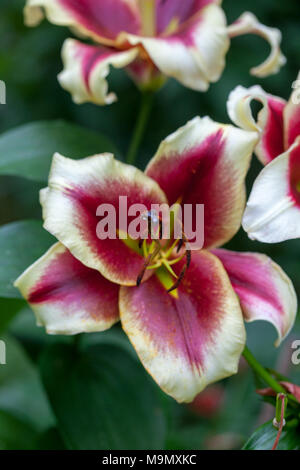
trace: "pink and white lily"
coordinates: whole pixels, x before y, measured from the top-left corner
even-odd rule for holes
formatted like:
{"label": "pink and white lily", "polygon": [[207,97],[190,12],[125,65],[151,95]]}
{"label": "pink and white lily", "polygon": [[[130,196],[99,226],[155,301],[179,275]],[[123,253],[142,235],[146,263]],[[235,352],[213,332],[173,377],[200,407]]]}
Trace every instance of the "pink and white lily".
{"label": "pink and white lily", "polygon": [[[260,140],[256,148],[256,153],[261,162],[266,165],[256,180],[249,198],[243,220],[243,226],[250,238],[269,243],[279,242],[300,237],[300,107],[299,92],[296,87],[288,102],[281,98],[268,94],[259,86],[255,86],[248,89],[238,86],[230,95],[228,102],[228,112],[234,123],[245,129],[259,132]],[[258,100],[263,106],[258,114],[257,121],[253,117],[250,105],[252,100]],[[299,79],[294,84],[300,86]]]}
{"label": "pink and white lily", "polygon": [[186,86],[195,90],[206,91],[210,82],[216,82],[222,73],[225,63],[225,56],[229,47],[230,37],[250,33],[259,35],[268,41],[271,47],[271,53],[265,62],[251,70],[252,74],[262,77],[277,72],[286,61],[280,50],[281,33],[276,29],[267,27],[259,23],[255,16],[246,12],[232,25],[227,27],[220,0],[27,0],[25,8],[25,20],[28,26],[36,26],[45,16],[54,24],[68,26],[80,37],[91,39],[95,45],[90,45],[74,39],[67,39],[62,50],[64,69],[59,78],[62,87],[69,91],[76,103],[93,102],[101,105],[111,103],[116,100],[116,94],[108,92],[107,78],[110,66],[118,68],[124,67],[141,88],[151,89],[159,87],[163,82],[165,77],[173,77]]}
{"label": "pink and white lily", "polygon": [[[34,311],[39,325],[44,325],[49,334],[76,334],[82,332],[104,331],[120,320],[143,365],[163,390],[180,402],[189,402],[209,384],[236,373],[245,342],[244,321],[266,320],[272,323],[278,331],[277,345],[286,336],[294,323],[297,301],[292,283],[279,266],[262,254],[238,253],[218,248],[234,236],[240,226],[245,200],[245,179],[253,150],[257,142],[257,133],[217,123],[206,117],[194,119],[164,140],[144,173],[132,166],[117,161],[111,154],[97,155],[80,160],[72,160],[57,154],[53,158],[48,187],[41,191],[44,227],[59,240],[48,252],[25,271],[15,283]],[[101,204],[112,204],[118,213],[119,195],[128,197],[128,206],[134,203],[144,204],[149,211],[153,203],[205,204],[204,226],[205,240],[203,248],[192,252],[190,264],[176,290],[169,292],[170,287],[182,271],[185,261],[181,253],[171,249],[168,241],[159,242],[160,248],[138,287],[137,279],[144,266],[150,242],[141,248],[137,240],[120,238],[100,240],[97,236],[97,207]]]}

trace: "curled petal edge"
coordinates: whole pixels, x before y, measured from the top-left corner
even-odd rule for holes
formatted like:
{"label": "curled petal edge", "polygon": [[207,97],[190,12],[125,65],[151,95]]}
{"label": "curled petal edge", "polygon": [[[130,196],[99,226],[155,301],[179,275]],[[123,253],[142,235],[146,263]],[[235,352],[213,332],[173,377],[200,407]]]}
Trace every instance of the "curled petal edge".
{"label": "curled petal edge", "polygon": [[281,32],[276,28],[272,28],[261,24],[255,16],[249,12],[245,12],[232,24],[228,28],[228,33],[231,38],[246,34],[255,34],[260,36],[266,40],[270,44],[271,50],[270,54],[264,62],[258,66],[251,68],[250,73],[255,76],[262,78],[272,74],[276,74],[286,62],[286,58],[282,53],[280,49],[281,37]]}
{"label": "curled petal edge", "polygon": [[[255,149],[257,156],[262,163],[266,164],[283,152],[284,148],[283,133],[283,125],[284,127],[283,117],[286,101],[279,97],[266,93],[258,84],[249,88],[238,86],[230,92],[227,102],[227,111],[230,118],[236,125],[246,130],[257,132],[260,139]],[[252,100],[260,102],[263,107],[258,113],[257,119],[254,118],[251,107]]]}
{"label": "curled petal edge", "polygon": [[78,104],[82,104],[86,102],[92,102],[99,105],[104,105],[111,104],[117,100],[115,93],[108,91],[108,84],[106,79],[110,71],[110,66],[117,68],[121,68],[125,67],[135,60],[138,54],[138,48],[134,48],[124,51],[114,51],[113,49],[99,48],[99,53],[97,57],[97,46],[90,46],[73,39],[67,39],[64,44],[62,50],[62,57],[64,65],[64,69],[58,76],[59,83],[63,88],[71,93],[74,102]]}

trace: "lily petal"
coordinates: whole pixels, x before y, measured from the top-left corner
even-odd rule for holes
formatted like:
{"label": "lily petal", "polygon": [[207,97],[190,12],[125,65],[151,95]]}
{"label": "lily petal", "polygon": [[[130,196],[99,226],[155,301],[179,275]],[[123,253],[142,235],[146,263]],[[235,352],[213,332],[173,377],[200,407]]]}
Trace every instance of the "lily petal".
{"label": "lily petal", "polygon": [[287,148],[294,143],[295,139],[300,135],[300,97],[299,93],[300,83],[300,72],[294,86],[295,89],[290,98],[285,108],[284,113],[284,120],[285,142],[285,147]]}
{"label": "lily petal", "polygon": [[[229,41],[226,29],[226,19],[223,11],[218,5],[211,4],[202,9],[200,14],[195,16],[195,18],[183,25],[181,29],[166,37],[140,37],[132,35],[125,35],[128,42],[133,46],[142,45],[158,69],[167,76],[175,78],[184,85],[195,90],[203,91],[207,90],[210,82],[214,82],[218,80],[225,66],[225,56],[229,46]],[[123,39],[121,34],[119,40]]]}
{"label": "lily petal", "polygon": [[257,253],[240,253],[222,249],[212,251],[222,262],[228,274],[234,289],[239,297],[246,322],[251,322],[257,320],[264,320],[273,324],[278,333],[278,338],[275,345],[279,346],[283,339],[287,336],[294,324],[297,310],[297,298],[293,285],[291,281],[278,265],[265,255]]}
{"label": "lily petal", "polygon": [[136,0],[28,0],[24,9],[25,19],[25,23],[29,26],[35,26],[40,23],[45,14],[50,22],[59,25],[69,26],[81,35],[87,36],[92,38],[98,42],[112,45],[116,37],[123,31],[134,34],[139,34],[140,30],[140,18]]}
{"label": "lily petal", "polygon": [[146,170],[146,174],[156,181],[167,195],[170,205],[180,200],[182,204],[204,204],[204,235],[205,247],[219,246],[232,238],[240,226],[245,204],[245,178],[250,162],[251,155],[257,142],[257,133],[241,130],[229,125],[224,125],[214,122],[207,117],[202,118],[196,117],[163,141],[154,157],[150,162]]}
{"label": "lily petal", "polygon": [[298,138],[292,146],[284,153],[279,156],[265,167],[258,176],[253,186],[246,208],[243,220],[243,227],[251,239],[255,239],[267,243],[277,243],[286,240],[300,237],[300,138]]}
{"label": "lily petal", "polygon": [[80,104],[87,102],[92,102],[101,105],[110,104],[117,100],[116,94],[108,92],[108,84],[106,79],[110,70],[110,66],[117,68],[125,67],[135,59],[138,53],[138,49],[134,48],[124,51],[120,51],[100,46],[93,46],[85,44],[73,39],[67,39],[63,45],[62,54],[64,69],[58,76],[59,81],[62,87],[71,93],[75,103]]}
{"label": "lily petal", "polygon": [[35,313],[38,325],[44,326],[49,334],[75,334],[83,332],[93,332],[106,330],[119,320],[118,302],[119,286],[108,281],[96,271],[88,268],[81,263],[61,244],[57,243],[42,257],[31,266],[16,280],[15,285],[21,292]]}
{"label": "lily petal", "polygon": [[[280,384],[285,388],[287,392],[293,395],[297,400],[300,404],[300,386],[289,382],[284,381],[280,381]],[[256,390],[256,393],[263,396],[275,396],[278,394],[271,388],[266,388],[262,389]]]}
{"label": "lily petal", "polygon": [[[167,292],[156,276],[152,276],[148,281],[137,288],[122,287],[120,293],[120,314],[122,325],[146,369],[163,390],[179,402],[189,402],[210,383],[220,380],[237,372],[239,359],[245,344],[245,333],[242,315],[237,297],[232,288],[227,275],[220,261],[212,254],[203,250],[193,253],[191,265],[178,289],[177,299]],[[176,265],[178,272],[183,267]]]}
{"label": "lily petal", "polygon": [[[258,132],[260,136],[260,140],[255,150],[257,156],[263,164],[267,164],[279,155],[284,151],[284,126],[283,117],[286,101],[274,95],[267,94],[260,86],[256,85],[247,89],[241,86],[236,87],[230,94],[228,99],[227,106],[228,113],[232,121],[241,128]],[[253,116],[251,108],[251,103],[254,99],[259,102],[264,106],[259,112],[256,121]]]}
{"label": "lily petal", "polygon": [[286,389],[289,393],[293,394],[300,404],[300,386],[289,382],[283,381],[284,382],[280,382]]}
{"label": "lily petal", "polygon": [[98,238],[97,227],[101,219],[97,214],[98,207],[102,204],[110,204],[112,210],[110,215],[114,218],[115,212],[115,229],[119,229],[119,211],[123,210],[119,206],[119,196],[127,196],[128,209],[132,204],[143,204],[147,210],[151,210],[151,204],[158,204],[167,202],[165,196],[157,184],[138,169],[115,160],[111,154],[105,154],[97,155],[80,160],[74,160],[55,154],[53,160],[49,181],[49,187],[47,191],[43,190],[41,200],[43,207],[44,227],[66,246],[77,259],[90,268],[95,269],[112,282],[128,285],[134,285],[144,263],[144,258],[119,238],[113,239],[109,237],[105,239]]}
{"label": "lily petal", "polygon": [[255,15],[249,12],[245,12],[231,25],[228,28],[228,33],[230,37],[234,37],[246,34],[253,34],[258,35],[265,39],[270,44],[271,50],[270,54],[264,62],[258,66],[251,69],[250,73],[255,76],[260,77],[265,77],[269,75],[277,73],[286,62],[286,58],[282,53],[280,49],[281,37],[281,32],[276,28],[267,27],[259,22]]}
{"label": "lily petal", "polygon": [[195,15],[199,13],[203,8],[212,3],[217,4],[221,2],[218,0],[156,0],[156,32],[159,34],[165,33],[174,21],[178,26],[191,19]]}

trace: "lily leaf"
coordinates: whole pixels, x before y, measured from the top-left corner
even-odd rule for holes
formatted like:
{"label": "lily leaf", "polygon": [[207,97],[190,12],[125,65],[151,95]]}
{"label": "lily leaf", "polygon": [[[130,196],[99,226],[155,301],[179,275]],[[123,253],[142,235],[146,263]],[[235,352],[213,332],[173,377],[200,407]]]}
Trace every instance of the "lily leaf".
{"label": "lily leaf", "polygon": [[22,450],[33,450],[35,447],[35,442],[37,438],[37,433],[31,426],[10,414],[0,409],[0,450],[13,450],[17,449]]}
{"label": "lily leaf", "polygon": [[7,298],[22,298],[13,284],[16,279],[23,271],[40,257],[56,240],[51,235],[42,228],[42,223],[38,221],[21,221],[8,224],[0,227],[0,250],[1,254],[0,277],[0,297]]}
{"label": "lily leaf", "polygon": [[6,352],[6,365],[0,365],[0,410],[4,411],[12,415],[26,423],[38,432],[43,432],[47,429],[55,424],[54,418],[49,405],[36,367],[27,355],[21,344],[14,338],[10,335],[7,334],[0,339],[4,341]]}
{"label": "lily leaf", "polygon": [[[243,448],[243,450],[271,450],[274,443],[276,439],[278,431],[273,425],[271,421],[261,426],[254,432],[250,438],[246,443]],[[300,427],[298,422],[298,426],[292,427],[288,427],[288,424],[283,430],[279,442],[277,449],[280,450],[300,450]]]}
{"label": "lily leaf", "polygon": [[122,348],[106,344],[75,349],[74,345],[56,344],[48,347],[41,360],[41,372],[45,388],[57,420],[59,431],[68,449],[93,450],[115,449],[122,450],[155,449],[164,448],[165,430],[164,418],[156,394],[155,386],[151,381],[141,366]]}
{"label": "lily leaf", "polygon": [[72,158],[81,158],[98,153],[109,152],[116,154],[117,152],[115,146],[105,137],[93,131],[84,128],[75,124],[60,120],[54,121],[41,121],[35,122],[21,126],[0,135],[0,175],[10,175],[19,176],[38,181],[45,182],[47,181],[52,159],[54,153],[58,152],[67,157]]}
{"label": "lily leaf", "polygon": [[25,303],[26,302],[19,299],[14,299],[0,298],[0,313],[1,311],[0,320],[0,333],[1,333],[5,330],[7,326],[13,319],[20,310],[24,307]]}

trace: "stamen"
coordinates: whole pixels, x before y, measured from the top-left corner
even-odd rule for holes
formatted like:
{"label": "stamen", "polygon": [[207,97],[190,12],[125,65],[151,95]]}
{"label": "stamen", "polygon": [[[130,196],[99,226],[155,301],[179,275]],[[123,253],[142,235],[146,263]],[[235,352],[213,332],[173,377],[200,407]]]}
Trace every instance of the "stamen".
{"label": "stamen", "polygon": [[147,240],[145,239],[144,238],[142,246],[143,250],[143,254],[146,259],[148,255],[148,253]]}
{"label": "stamen", "polygon": [[184,267],[179,275],[177,280],[174,284],[167,292],[169,293],[176,289],[177,289],[184,277],[185,273],[187,269],[187,265],[185,263]]}
{"label": "stamen", "polygon": [[149,266],[146,268],[150,270],[154,269],[157,269],[161,267],[162,265],[162,261],[160,261],[155,264]]}
{"label": "stamen", "polygon": [[169,261],[168,262],[169,265],[173,265],[176,264],[182,260],[186,255],[186,253],[184,253],[184,254],[177,258],[173,260]]}
{"label": "stamen", "polygon": [[162,220],[159,220],[159,239],[162,240],[163,236],[163,229]]}
{"label": "stamen", "polygon": [[180,240],[176,239],[175,240],[170,247],[166,253],[162,255],[167,259],[168,257],[169,259],[169,257],[178,243],[179,241]]}
{"label": "stamen", "polygon": [[187,269],[190,265],[191,261],[191,252],[190,250],[186,250],[187,265]]}
{"label": "stamen", "polygon": [[184,277],[186,272],[190,265],[191,261],[191,251],[188,249],[187,248],[185,253],[186,257],[186,263],[183,268],[179,275],[177,280],[173,286],[168,290],[169,293],[176,289],[177,289]]}
{"label": "stamen", "polygon": [[170,273],[170,274],[176,278],[178,277],[171,267],[169,263],[165,260],[163,258],[162,263]]}
{"label": "stamen", "polygon": [[180,240],[177,247],[177,254],[179,252],[182,247],[184,242],[183,239],[180,239]]}
{"label": "stamen", "polygon": [[157,244],[157,245],[154,251],[148,255],[147,259],[146,259],[143,267],[139,275],[138,275],[136,284],[138,287],[141,283],[144,276],[146,270],[159,252],[160,250],[160,245],[158,241]]}

